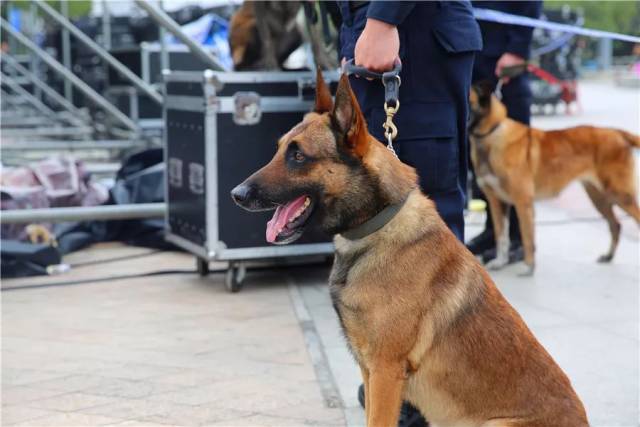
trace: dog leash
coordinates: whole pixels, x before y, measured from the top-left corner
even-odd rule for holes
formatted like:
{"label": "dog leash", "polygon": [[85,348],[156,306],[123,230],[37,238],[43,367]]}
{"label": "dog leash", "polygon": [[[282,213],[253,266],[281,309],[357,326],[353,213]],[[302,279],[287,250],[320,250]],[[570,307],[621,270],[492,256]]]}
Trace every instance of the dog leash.
{"label": "dog leash", "polygon": [[513,78],[527,71],[528,71],[528,62],[525,61],[521,64],[511,66],[502,68],[496,87],[494,91],[495,96],[500,100],[502,100],[502,88],[506,79],[509,78]]}
{"label": "dog leash", "polygon": [[[494,91],[495,96],[500,100],[502,100],[502,87],[506,78],[513,78],[523,73],[531,71],[532,65],[529,64],[527,60],[521,64],[505,67],[501,71],[500,76]],[[530,162],[530,155],[532,135],[531,134],[531,128],[529,125],[527,132],[527,162]],[[500,123],[499,123],[484,135],[472,135],[477,138],[484,138],[496,130]]]}
{"label": "dog leash", "polygon": [[399,88],[401,84],[401,79],[399,74],[402,69],[402,64],[399,62],[395,64],[393,70],[382,73],[373,72],[363,67],[354,65],[352,58],[343,65],[343,71],[348,75],[354,74],[362,77],[381,80],[385,90],[384,110],[386,115],[386,118],[382,125],[385,130],[384,134],[387,141],[387,148],[397,157],[393,144],[394,139],[397,138],[398,130],[393,121],[394,116],[398,111],[400,107],[399,96]]}

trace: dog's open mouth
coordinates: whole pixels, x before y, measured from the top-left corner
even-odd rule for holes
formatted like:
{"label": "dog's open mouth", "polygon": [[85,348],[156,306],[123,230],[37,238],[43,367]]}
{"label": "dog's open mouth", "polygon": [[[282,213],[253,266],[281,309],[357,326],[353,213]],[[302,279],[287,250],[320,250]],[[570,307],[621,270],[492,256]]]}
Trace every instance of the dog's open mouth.
{"label": "dog's open mouth", "polygon": [[293,242],[301,236],[304,230],[306,222],[312,211],[312,202],[310,197],[303,195],[283,205],[278,206],[271,220],[267,223],[266,234],[266,240],[271,243],[278,244],[285,244]]}

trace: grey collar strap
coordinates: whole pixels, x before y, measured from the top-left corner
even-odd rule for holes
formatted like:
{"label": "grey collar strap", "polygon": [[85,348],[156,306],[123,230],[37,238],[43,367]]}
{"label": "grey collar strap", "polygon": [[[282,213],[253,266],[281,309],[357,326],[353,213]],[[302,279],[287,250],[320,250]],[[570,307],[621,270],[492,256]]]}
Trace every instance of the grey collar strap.
{"label": "grey collar strap", "polygon": [[408,199],[408,195],[402,202],[395,204],[389,205],[373,217],[362,224],[350,230],[341,233],[342,236],[349,240],[356,240],[361,239],[379,230],[392,220],[404,205]]}

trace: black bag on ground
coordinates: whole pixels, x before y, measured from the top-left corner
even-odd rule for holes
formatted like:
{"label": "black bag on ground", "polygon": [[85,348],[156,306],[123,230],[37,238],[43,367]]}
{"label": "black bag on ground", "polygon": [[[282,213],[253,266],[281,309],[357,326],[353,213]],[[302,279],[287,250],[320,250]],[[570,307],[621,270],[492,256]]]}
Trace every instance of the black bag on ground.
{"label": "black bag on ground", "polygon": [[47,266],[51,265],[60,264],[61,260],[60,252],[54,247],[47,245],[26,243],[14,240],[0,240],[0,274],[2,278],[23,277],[42,275],[47,274]]}

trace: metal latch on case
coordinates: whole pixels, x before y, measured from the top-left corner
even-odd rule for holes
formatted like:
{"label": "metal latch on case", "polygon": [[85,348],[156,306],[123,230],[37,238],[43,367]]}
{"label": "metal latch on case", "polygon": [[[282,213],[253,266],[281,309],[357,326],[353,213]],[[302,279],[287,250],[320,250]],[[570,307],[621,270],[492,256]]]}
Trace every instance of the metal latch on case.
{"label": "metal latch on case", "polygon": [[260,122],[262,112],[260,104],[260,95],[255,92],[238,92],[234,94],[234,106],[235,106],[233,118],[234,122],[239,125],[253,125]]}
{"label": "metal latch on case", "polygon": [[298,82],[299,96],[302,100],[307,101],[314,101],[316,94],[316,83],[314,79],[300,79]]}

